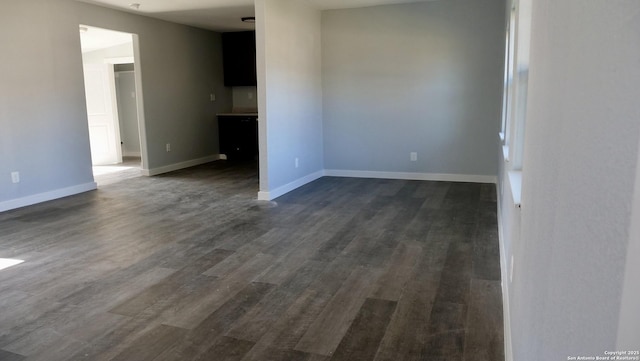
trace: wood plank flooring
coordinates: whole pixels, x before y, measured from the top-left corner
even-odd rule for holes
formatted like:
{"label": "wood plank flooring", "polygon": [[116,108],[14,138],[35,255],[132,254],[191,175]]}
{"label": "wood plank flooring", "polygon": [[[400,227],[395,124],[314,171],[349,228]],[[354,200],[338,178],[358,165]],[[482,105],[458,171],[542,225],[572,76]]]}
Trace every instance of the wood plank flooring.
{"label": "wood plank flooring", "polygon": [[238,360],[294,361],[365,360],[504,361],[495,185],[481,184],[323,177],[272,202],[256,202],[257,177],[256,164],[220,161],[159,176],[122,179],[91,192],[0,214],[0,257],[25,261],[0,271],[0,360]]}
{"label": "wood plank flooring", "polygon": [[123,180],[142,176],[141,161],[141,157],[123,157],[123,162],[118,164],[110,165],[93,166],[93,171],[94,179],[98,186],[99,187],[119,182]]}

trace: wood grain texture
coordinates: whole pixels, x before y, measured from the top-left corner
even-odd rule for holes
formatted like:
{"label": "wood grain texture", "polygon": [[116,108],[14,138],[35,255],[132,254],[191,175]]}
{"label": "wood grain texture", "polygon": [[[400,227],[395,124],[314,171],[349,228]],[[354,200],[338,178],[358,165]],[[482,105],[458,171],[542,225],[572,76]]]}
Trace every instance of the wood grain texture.
{"label": "wood grain texture", "polygon": [[0,360],[7,361],[21,361],[25,359],[25,357],[21,355],[13,353],[8,351],[2,350],[0,350]]}
{"label": "wood grain texture", "polygon": [[502,300],[500,296],[500,281],[489,281],[480,279],[471,281],[471,300],[466,322],[466,331],[464,353],[464,361],[479,361],[500,360],[504,359],[503,337],[502,332],[503,324],[502,311]]}
{"label": "wood grain texture", "polygon": [[273,324],[265,335],[260,339],[259,344],[270,346],[281,349],[293,349],[319,314],[324,308],[331,298],[331,295],[325,294],[321,294],[316,291],[307,289],[304,293],[300,295],[281,317]]}
{"label": "wood grain texture", "polygon": [[302,351],[326,356],[331,355],[338,345],[364,302],[378,276],[379,271],[360,267],[354,270],[340,289],[328,303],[298,343],[295,349]]}
{"label": "wood grain texture", "polygon": [[132,344],[111,360],[117,361],[132,360],[153,360],[158,355],[178,341],[186,332],[186,330],[174,327],[163,325],[159,325],[143,335],[132,343]]}
{"label": "wood grain texture", "polygon": [[424,270],[418,265],[414,271],[413,277],[406,286],[405,291],[399,300],[397,306],[378,349],[375,360],[393,361],[398,359],[399,355],[409,360],[420,359],[422,346],[428,341],[430,314],[439,285],[440,273],[432,273]]}
{"label": "wood grain texture", "polygon": [[223,336],[233,325],[236,321],[244,315],[249,309],[260,301],[269,291],[273,289],[273,285],[261,283],[251,283],[209,315],[194,329],[186,333],[181,341],[159,356],[156,360],[168,360],[193,359],[209,352],[208,350],[220,342],[219,338]]}
{"label": "wood grain texture", "polygon": [[332,360],[372,360],[378,349],[380,342],[386,331],[387,326],[396,307],[396,302],[369,298],[364,303],[355,319],[344,337],[341,341],[331,359]]}
{"label": "wood grain texture", "polygon": [[401,242],[396,248],[391,256],[388,264],[372,291],[371,296],[373,298],[397,301],[402,294],[406,284],[410,278],[416,263],[423,251],[420,245]]}
{"label": "wood grain texture", "polygon": [[258,184],[256,163],[219,161],[154,177],[112,176],[95,191],[0,214],[0,257],[20,259],[24,263],[0,271],[0,360],[180,360],[261,361],[394,360],[438,360],[495,361],[503,359],[502,314],[495,186],[482,184],[324,177],[268,203],[255,200]]}
{"label": "wood grain texture", "polygon": [[249,341],[241,340],[223,336],[218,339],[215,344],[210,347],[209,349],[193,360],[201,361],[214,360],[219,359],[229,361],[240,361],[251,350],[255,343]]}

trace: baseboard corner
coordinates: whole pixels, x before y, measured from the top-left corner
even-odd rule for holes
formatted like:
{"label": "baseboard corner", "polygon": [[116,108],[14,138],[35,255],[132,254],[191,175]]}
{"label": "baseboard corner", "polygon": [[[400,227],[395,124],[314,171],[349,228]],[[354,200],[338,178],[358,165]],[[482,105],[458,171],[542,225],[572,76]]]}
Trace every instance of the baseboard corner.
{"label": "baseboard corner", "polygon": [[154,168],[146,169],[141,169],[143,176],[153,176],[162,174],[182,169],[200,165],[219,160],[223,159],[220,154],[216,154],[204,157],[181,162],[171,164],[164,166]]}
{"label": "baseboard corner", "polygon": [[258,191],[258,200],[270,201],[294,190],[300,187],[316,180],[324,176],[326,171],[320,170],[297,179],[291,182],[272,190],[266,191]]}

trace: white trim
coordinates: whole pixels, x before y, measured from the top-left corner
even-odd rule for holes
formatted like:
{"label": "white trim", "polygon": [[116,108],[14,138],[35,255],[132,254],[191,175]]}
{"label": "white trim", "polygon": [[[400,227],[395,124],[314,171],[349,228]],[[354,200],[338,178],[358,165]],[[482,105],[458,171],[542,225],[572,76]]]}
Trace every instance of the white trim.
{"label": "white trim", "polygon": [[203,164],[219,160],[221,159],[219,154],[209,156],[205,157],[186,161],[172,164],[156,168],[150,169],[143,169],[142,174],[146,176],[153,176],[174,171]]}
{"label": "white trim", "polygon": [[442,181],[459,182],[485,183],[489,183],[493,184],[497,183],[497,177],[488,175],[476,175],[454,174],[424,173],[402,172],[359,171],[358,170],[325,170],[325,176],[343,177],[364,178],[397,179],[408,180]]}
{"label": "white trim", "polygon": [[142,169],[147,169],[149,166],[149,160],[147,147],[146,122],[145,114],[142,76],[142,72],[140,48],[140,43],[138,34],[132,33],[134,57],[134,62],[135,94],[137,113],[137,121],[138,127]]}
{"label": "white trim", "polygon": [[520,208],[521,206],[521,199],[522,177],[522,171],[509,171],[508,174],[509,184],[511,191],[513,201],[515,207]]}
{"label": "white trim", "polygon": [[[104,59],[104,63],[111,64],[125,64],[134,63],[134,58],[135,57],[132,56],[128,57],[116,57],[106,58]],[[133,34],[131,33],[127,33],[131,35],[132,35],[132,44],[133,42]]]}
{"label": "white trim", "polygon": [[630,222],[628,230],[628,244],[626,254],[626,262],[622,286],[622,291],[618,323],[617,342],[617,350],[637,350],[640,345],[638,342],[638,335],[640,335],[640,310],[637,308],[640,301],[640,285],[637,280],[640,269],[640,265],[637,261],[640,257],[640,149],[638,153],[635,178],[635,184],[632,198],[631,213]]}
{"label": "white trim", "polygon": [[314,181],[324,176],[326,172],[322,170],[310,174],[287,184],[270,191],[258,191],[258,200],[266,201],[270,201],[304,185]]}
{"label": "white trim", "polygon": [[97,189],[97,185],[95,182],[91,182],[74,186],[41,193],[36,194],[21,198],[13,199],[6,201],[0,202],[0,212],[6,211],[32,205],[69,196],[95,190]]}
{"label": "white trim", "polygon": [[141,157],[141,153],[139,151],[137,152],[133,152],[125,151],[124,153],[123,151],[123,156],[126,157]]}
{"label": "white trim", "polygon": [[[497,210],[499,246],[500,253],[501,273],[502,303],[503,301],[503,331],[504,343],[505,361],[513,361],[512,341],[509,296],[509,284],[507,272],[508,269],[506,251],[504,247],[505,241],[503,227],[503,218],[501,208],[501,199],[498,199],[498,205]],[[498,195],[500,194],[499,189],[496,189]],[[497,184],[495,188],[499,188]]]}
{"label": "white trim", "polygon": [[509,162],[509,147],[507,145],[503,145],[502,147],[502,151],[504,162]]}
{"label": "white trim", "polygon": [[324,176],[340,177],[363,178],[393,179],[408,180],[443,181],[456,182],[484,183],[497,184],[497,176],[479,175],[445,174],[429,173],[395,172],[364,171],[348,170],[322,170],[303,177],[271,191],[258,191],[258,200],[266,201],[270,201],[306,184]]}

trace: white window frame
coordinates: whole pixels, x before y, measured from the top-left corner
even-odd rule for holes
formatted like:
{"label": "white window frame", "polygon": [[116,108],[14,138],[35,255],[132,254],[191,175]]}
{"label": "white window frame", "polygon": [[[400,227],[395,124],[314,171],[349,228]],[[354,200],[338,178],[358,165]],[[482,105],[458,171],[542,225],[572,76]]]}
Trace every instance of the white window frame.
{"label": "white window frame", "polygon": [[504,161],[509,163],[507,170],[512,171],[522,171],[523,166],[524,136],[526,116],[528,87],[529,57],[531,26],[531,0],[513,0],[509,8],[510,12],[507,27],[507,41],[503,103],[503,116],[500,136],[502,141]]}

